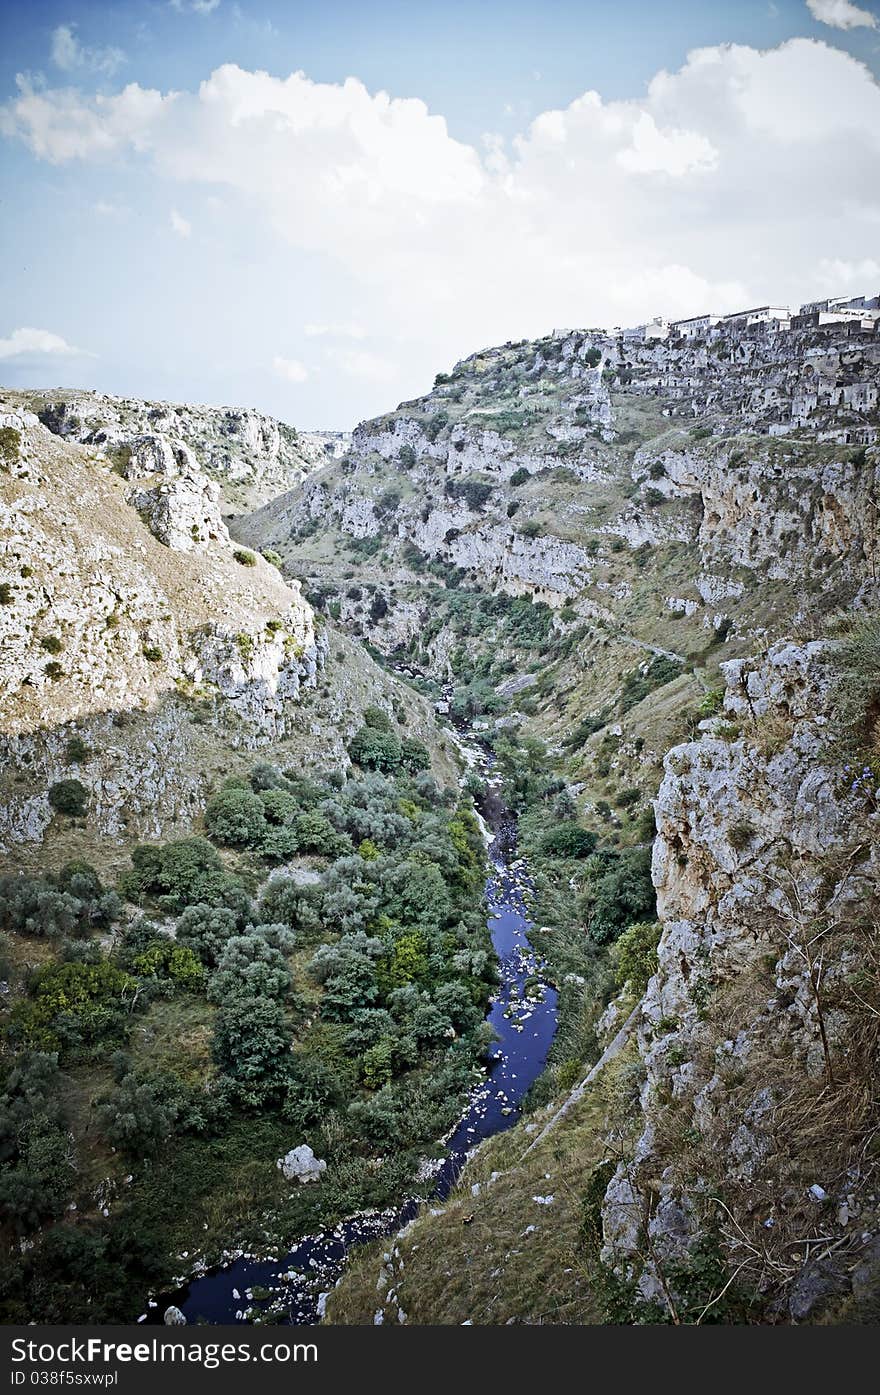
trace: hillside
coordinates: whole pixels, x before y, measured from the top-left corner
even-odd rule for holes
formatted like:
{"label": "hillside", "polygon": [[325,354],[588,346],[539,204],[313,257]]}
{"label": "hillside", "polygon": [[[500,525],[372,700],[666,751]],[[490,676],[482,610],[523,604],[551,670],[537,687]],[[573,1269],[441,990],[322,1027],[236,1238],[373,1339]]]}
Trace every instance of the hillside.
{"label": "hillside", "polygon": [[[860,322],[795,330],[722,324],[705,337],[655,340],[582,329],[480,351],[439,375],[431,392],[357,428],[350,439],[309,440],[258,416],[69,393],[0,394],[0,724],[0,949],[4,973],[2,1099],[9,1270],[0,1294],[8,1318],[130,1320],[148,1292],[167,1292],[220,1257],[258,1265],[340,1225],[394,1226],[404,1197],[426,1198],[398,1233],[361,1247],[303,1311],[336,1323],[876,1322],[880,1287],[878,832],[880,825],[880,627],[877,590],[880,340]],[[431,1196],[431,1179],[467,1099],[478,1120],[493,1049],[491,1013],[525,1033],[536,1001],[552,1003],[556,1032],[523,1106],[507,1103],[448,1195]],[[491,935],[509,902],[493,898],[475,806],[498,832],[506,860],[491,875],[528,902],[532,944],[500,986]],[[273,1271],[273,1291],[252,1282],[236,1318],[280,1318],[303,1276]],[[303,1188],[290,1157],[314,1148]]]}
{"label": "hillside", "polygon": [[[262,555],[235,547],[220,516],[217,484],[192,463],[170,472],[156,471],[152,459],[118,470],[102,454],[53,435],[23,406],[23,393],[0,398],[0,425],[5,433],[2,471],[0,722],[2,726],[0,846],[15,859],[50,856],[54,839],[69,849],[103,839],[104,850],[192,825],[214,781],[262,753],[304,762],[345,760],[345,740],[358,728],[360,711],[371,702],[402,703],[414,730],[436,744],[428,705],[386,677],[343,634],[331,639],[326,623]],[[73,778],[87,790],[88,810],[80,833],[54,812],[48,795],[52,785]]]}
{"label": "hillside", "polygon": [[5,392],[6,404],[34,412],[48,429],[65,439],[86,445],[126,473],[150,470],[160,473],[196,468],[219,484],[224,505],[230,512],[252,507],[285,491],[344,450],[347,438],[344,433],[301,431],[255,410],[149,401],[83,390],[52,389],[40,392]]}
{"label": "hillside", "polygon": [[[869,730],[878,674],[870,617],[850,643],[847,618],[876,606],[879,346],[875,332],[846,326],[779,332],[764,326],[649,344],[582,330],[484,351],[460,362],[425,396],[356,429],[349,454],[233,526],[240,540],[274,548],[313,601],[458,716],[473,718],[495,748],[536,882],[535,913],[561,994],[561,1031],[531,1119],[479,1149],[450,1204],[421,1215],[392,1245],[359,1257],[327,1305],[330,1321],[494,1322],[707,1320],[739,1321],[869,1320],[876,1286],[877,1180],[874,1160],[877,976],[872,912],[877,886],[876,748]],[[546,855],[560,817],[598,836],[597,860]],[[609,860],[635,880],[614,882],[624,907],[613,931],[598,919]],[[634,871],[653,824],[654,922]],[[586,1076],[537,1149],[531,1136],[556,1116],[568,1085]],[[830,1144],[829,1118],[846,1120]]]}

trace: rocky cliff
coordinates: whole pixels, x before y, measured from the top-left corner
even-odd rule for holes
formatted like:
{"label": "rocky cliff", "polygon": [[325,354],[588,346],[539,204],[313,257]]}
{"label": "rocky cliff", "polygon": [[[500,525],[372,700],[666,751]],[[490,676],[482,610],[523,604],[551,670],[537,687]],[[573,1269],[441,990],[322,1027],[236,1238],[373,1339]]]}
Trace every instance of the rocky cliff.
{"label": "rocky cliff", "polygon": [[302,432],[254,409],[238,409],[150,401],[89,391],[60,389],[36,393],[5,393],[8,401],[36,413],[47,428],[64,438],[90,447],[133,478],[145,472],[165,474],[198,470],[217,483],[228,509],[250,508],[287,490],[343,452],[348,438],[341,432]]}
{"label": "rocky cliff", "polygon": [[699,740],[671,749],[657,798],[653,872],[662,930],[657,967],[640,1008],[637,1047],[646,1071],[640,1105],[642,1130],[634,1149],[619,1161],[604,1201],[604,1259],[644,1298],[677,1316],[696,1254],[710,1236],[742,1288],[748,1286],[779,1316],[800,1321],[835,1299],[863,1297],[868,1277],[880,1278],[878,1181],[872,1141],[876,1127],[878,834],[877,781],[869,765],[846,760],[834,743],[840,680],[834,644],[827,642],[774,645],[763,658],[726,663],[724,708]]}
{"label": "rocky cliff", "polygon": [[[424,619],[412,582],[425,563],[456,570],[463,584],[490,587],[626,626],[628,632],[676,653],[696,649],[720,623],[750,639],[781,631],[808,599],[853,597],[876,576],[877,384],[880,350],[876,334],[758,331],[708,344],[678,341],[641,345],[586,331],[488,350],[460,362],[427,396],[357,428],[347,455],[236,526],[239,537],[277,549],[300,574],[337,591],[342,569],[381,574],[383,592],[416,609],[396,624],[402,605],[392,605],[377,619],[347,608],[386,652],[399,652]],[[772,615],[768,614],[767,582],[773,582]],[[370,563],[381,548],[382,566]]]}
{"label": "rocky cliff", "polygon": [[[261,555],[234,547],[218,511],[217,487],[184,446],[144,444],[115,466],[101,451],[62,439],[21,406],[21,394],[0,404],[3,453],[0,467],[0,849],[17,858],[39,857],[44,838],[109,839],[109,846],[187,826],[198,816],[212,780],[257,748],[296,760],[340,762],[365,701],[389,702],[390,683],[341,637],[335,644],[344,662],[332,687],[319,681],[328,651],[327,631],[294,582],[288,583]],[[79,831],[52,806],[52,788],[73,780],[84,788],[87,808]],[[430,725],[427,706],[411,694],[407,700],[417,727]]]}

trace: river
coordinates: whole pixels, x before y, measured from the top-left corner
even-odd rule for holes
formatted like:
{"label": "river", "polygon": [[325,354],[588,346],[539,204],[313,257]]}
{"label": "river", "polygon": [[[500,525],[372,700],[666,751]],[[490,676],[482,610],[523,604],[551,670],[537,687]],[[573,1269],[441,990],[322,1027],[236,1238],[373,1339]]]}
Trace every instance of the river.
{"label": "river", "polygon": [[500,981],[486,1016],[497,1037],[491,1049],[486,1076],[472,1094],[466,1110],[446,1145],[447,1152],[418,1196],[410,1196],[396,1209],[356,1215],[325,1231],[299,1240],[288,1253],[272,1258],[243,1257],[192,1278],[185,1287],[154,1300],[139,1321],[161,1323],[168,1305],[179,1307],[189,1323],[229,1324],[246,1321],[247,1309],[265,1309],[272,1322],[309,1325],[321,1320],[324,1295],[335,1286],[352,1248],[380,1236],[393,1234],[410,1220],[426,1201],[441,1201],[450,1193],[471,1151],[485,1139],[510,1127],[518,1119],[525,1094],[544,1068],[556,1027],[557,992],[543,981],[544,963],[528,939],[529,921],[524,896],[528,886],[526,867],[517,854],[516,821],[500,799],[490,753],[468,741],[462,743],[471,764],[486,781],[487,793],[481,810],[491,836],[486,896],[489,929],[499,961]]}

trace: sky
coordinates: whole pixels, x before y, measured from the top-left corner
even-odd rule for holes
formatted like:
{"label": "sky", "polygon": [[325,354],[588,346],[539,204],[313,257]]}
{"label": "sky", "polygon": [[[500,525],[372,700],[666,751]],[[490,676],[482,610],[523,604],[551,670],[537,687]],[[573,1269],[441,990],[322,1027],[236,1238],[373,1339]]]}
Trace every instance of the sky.
{"label": "sky", "polygon": [[0,0],[0,383],[20,387],[79,386],[143,397],[257,407],[303,428],[345,428],[428,390],[435,375],[481,347],[570,327],[632,325],[658,314],[674,317],[880,290],[880,0],[478,0],[15,0]]}

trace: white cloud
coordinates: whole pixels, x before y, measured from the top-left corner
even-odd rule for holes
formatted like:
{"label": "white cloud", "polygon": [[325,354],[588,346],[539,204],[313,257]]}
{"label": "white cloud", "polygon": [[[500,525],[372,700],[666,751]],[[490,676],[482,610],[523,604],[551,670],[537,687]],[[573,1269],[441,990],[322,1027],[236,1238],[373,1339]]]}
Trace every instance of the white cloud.
{"label": "white cloud", "polygon": [[839,258],[823,258],[818,265],[816,273],[818,285],[832,294],[837,290],[854,288],[862,289],[871,294],[875,293],[875,288],[880,287],[880,262],[873,258],[868,257],[857,261],[849,261]]}
{"label": "white cloud", "polygon": [[299,384],[306,382],[311,377],[308,367],[299,360],[276,355],[273,359],[273,370],[277,376],[289,382]]}
{"label": "white cloud", "polygon": [[192,227],[191,222],[181,215],[176,209],[172,208],[169,218],[171,229],[179,236],[185,239],[191,237]]}
{"label": "white cloud", "polygon": [[873,13],[857,6],[848,0],[806,0],[808,9],[816,20],[829,26],[845,30],[860,27],[877,28],[877,18]]}
{"label": "white cloud", "polygon": [[397,365],[374,353],[365,350],[333,348],[326,351],[326,357],[349,376],[375,383],[387,383],[393,381],[397,373]]}
{"label": "white cloud", "polygon": [[170,7],[181,13],[191,12],[206,16],[215,11],[219,6],[221,0],[170,0]]}
{"label": "white cloud", "polygon": [[246,212],[254,248],[283,239],[293,253],[315,255],[328,320],[306,332],[340,337],[347,322],[407,346],[396,364],[363,350],[335,348],[331,361],[348,377],[411,388],[417,360],[420,375],[484,344],[545,331],[554,324],[627,324],[652,315],[731,311],[748,302],[809,299],[824,261],[857,266],[875,258],[880,211],[880,87],[867,67],[847,53],[817,40],[795,39],[763,52],[740,44],[695,49],[677,72],[659,71],[639,98],[609,101],[589,90],[563,109],[542,112],[511,142],[492,134],[479,148],[451,138],[444,120],[419,101],[370,92],[354,77],[340,84],[314,82],[300,72],[283,79],[228,64],[217,69],[193,92],[161,92],[130,84],[113,96],[34,88],[22,79],[19,94],[0,109],[0,130],[25,142],[37,157],[58,164],[74,160],[128,162],[141,180],[176,181],[182,189],[200,186]]}
{"label": "white cloud", "polygon": [[308,337],[324,337],[347,338],[358,340],[367,338],[367,332],[363,327],[355,322],[339,322],[335,323],[308,323],[303,326],[303,332]]}
{"label": "white cloud", "polygon": [[96,48],[83,46],[77,37],[74,24],[58,25],[53,31],[51,38],[51,56],[53,64],[64,72],[91,71],[112,75],[126,60],[126,55],[120,48],[111,46]]}
{"label": "white cloud", "polygon": [[71,345],[62,337],[50,331],[34,328],[23,327],[13,330],[8,338],[0,339],[0,360],[5,360],[28,356],[39,355],[62,357],[95,357],[86,351]]}

